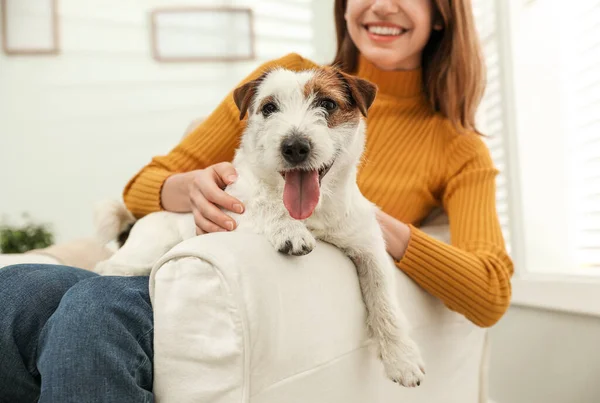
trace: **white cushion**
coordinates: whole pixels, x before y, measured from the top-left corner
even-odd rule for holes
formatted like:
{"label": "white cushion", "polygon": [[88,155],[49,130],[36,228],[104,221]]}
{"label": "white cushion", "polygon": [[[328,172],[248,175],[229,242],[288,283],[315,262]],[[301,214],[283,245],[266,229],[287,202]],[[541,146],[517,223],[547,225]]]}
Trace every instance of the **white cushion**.
{"label": "white cushion", "polygon": [[11,265],[22,264],[26,263],[29,264],[61,264],[56,258],[45,254],[29,253],[15,253],[13,254],[0,254],[0,269]]}

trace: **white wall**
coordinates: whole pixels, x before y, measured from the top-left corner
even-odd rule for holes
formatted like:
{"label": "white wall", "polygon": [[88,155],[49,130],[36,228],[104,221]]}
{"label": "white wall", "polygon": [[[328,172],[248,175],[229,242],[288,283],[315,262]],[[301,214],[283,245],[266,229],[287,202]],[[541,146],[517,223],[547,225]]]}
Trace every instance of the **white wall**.
{"label": "white wall", "polygon": [[600,384],[597,377],[600,372],[600,351],[597,346],[600,335],[600,318],[589,317],[542,310],[522,308],[512,308],[501,322],[491,331],[490,396],[495,403],[587,403],[600,402]]}
{"label": "white wall", "polygon": [[[56,230],[58,242],[92,234],[92,206],[96,201],[106,198],[120,198],[125,182],[155,155],[167,153],[179,140],[191,120],[208,114],[230,89],[261,62],[294,51],[312,59],[313,47],[311,1],[251,0],[234,1],[220,0],[188,0],[177,2],[166,0],[60,0],[59,4],[61,45],[60,56],[8,57],[0,52],[0,215],[15,223],[22,212],[30,213],[36,221],[50,222]],[[258,61],[232,64],[218,63],[185,63],[165,64],[154,62],[150,52],[148,12],[155,7],[170,5],[207,5],[211,4],[247,4],[255,9]]]}

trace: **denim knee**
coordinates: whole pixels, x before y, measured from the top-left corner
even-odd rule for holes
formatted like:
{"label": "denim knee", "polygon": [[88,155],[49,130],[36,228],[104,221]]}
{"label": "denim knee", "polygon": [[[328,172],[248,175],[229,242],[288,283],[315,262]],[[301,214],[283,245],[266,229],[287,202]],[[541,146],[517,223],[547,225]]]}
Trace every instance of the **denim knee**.
{"label": "denim knee", "polygon": [[[39,264],[17,264],[0,269],[0,288],[3,292],[0,296],[3,308],[3,313],[0,317],[0,321],[4,327],[8,327],[8,322],[20,329],[19,334],[29,334],[23,327],[32,326],[36,323],[42,322],[54,312],[64,295],[71,287],[84,280],[99,276],[98,274],[85,270],[67,266]],[[35,341],[30,338],[24,338],[30,343]]]}
{"label": "denim knee", "polygon": [[96,329],[115,329],[120,328],[128,332],[142,335],[152,330],[152,318],[148,287],[148,277],[127,277],[97,276],[80,282],[74,286],[65,294],[55,315],[61,320],[73,323],[76,330],[89,331]]}
{"label": "denim knee", "polygon": [[40,291],[47,293],[59,293],[61,298],[65,291],[79,281],[99,275],[90,271],[78,268],[67,266],[47,264],[33,264],[25,263],[23,264],[10,265],[0,269],[0,286],[4,292],[8,292],[12,288],[24,288],[28,295]]}

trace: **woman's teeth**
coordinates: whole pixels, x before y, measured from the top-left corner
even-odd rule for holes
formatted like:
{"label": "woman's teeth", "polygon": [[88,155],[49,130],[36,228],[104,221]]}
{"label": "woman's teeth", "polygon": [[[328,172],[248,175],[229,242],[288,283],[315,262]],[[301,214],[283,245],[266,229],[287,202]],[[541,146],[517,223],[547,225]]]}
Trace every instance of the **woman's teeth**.
{"label": "woman's teeth", "polygon": [[403,29],[394,27],[378,26],[371,25],[367,27],[367,28],[369,32],[377,35],[388,36],[397,36],[403,33],[404,31]]}

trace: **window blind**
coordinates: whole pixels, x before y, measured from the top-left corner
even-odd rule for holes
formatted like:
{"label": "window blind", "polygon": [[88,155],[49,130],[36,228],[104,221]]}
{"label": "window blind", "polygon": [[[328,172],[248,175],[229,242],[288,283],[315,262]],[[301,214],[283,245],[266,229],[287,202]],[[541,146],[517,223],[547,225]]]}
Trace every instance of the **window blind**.
{"label": "window blind", "polygon": [[499,46],[499,34],[498,14],[496,10],[496,1],[486,0],[472,0],[475,22],[484,54],[486,67],[486,89],[476,117],[478,129],[485,135],[484,140],[489,149],[495,165],[500,172],[497,178],[497,193],[496,198],[498,215],[509,254],[511,249],[511,238],[509,222],[509,190],[507,184],[507,157],[505,136],[506,126],[505,122],[506,114],[503,108],[502,73],[502,63]]}

